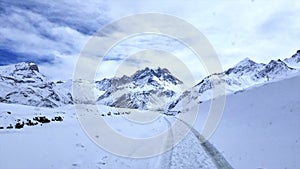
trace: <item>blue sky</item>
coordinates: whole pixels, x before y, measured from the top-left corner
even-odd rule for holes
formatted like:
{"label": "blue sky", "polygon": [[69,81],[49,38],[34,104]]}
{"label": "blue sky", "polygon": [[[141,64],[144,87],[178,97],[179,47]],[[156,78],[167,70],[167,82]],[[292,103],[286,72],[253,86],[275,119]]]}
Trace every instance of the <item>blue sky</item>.
{"label": "blue sky", "polygon": [[[105,25],[117,19],[138,13],[155,12],[170,14],[185,20],[199,29],[208,39],[215,49],[225,69],[235,64],[242,59],[248,57],[258,62],[267,62],[271,59],[281,59],[292,56],[300,47],[300,2],[292,0],[275,0],[271,2],[267,0],[223,1],[190,1],[172,0],[160,1],[156,0],[134,1],[127,0],[117,1],[110,1],[106,0],[98,1],[89,0],[80,2],[63,0],[59,1],[49,0],[42,1],[34,0],[21,1],[17,0],[0,0],[0,65],[11,64],[24,61],[30,61],[37,62],[44,73],[54,79],[71,79],[77,57],[82,49],[93,33]],[[139,48],[148,49],[153,48],[163,50],[172,50],[168,44],[173,44],[177,48],[176,42],[157,37],[145,37],[138,40],[132,40],[118,46],[104,61],[108,63],[102,67],[108,72],[110,67],[118,65],[127,52]],[[181,54],[187,54],[184,50]]]}

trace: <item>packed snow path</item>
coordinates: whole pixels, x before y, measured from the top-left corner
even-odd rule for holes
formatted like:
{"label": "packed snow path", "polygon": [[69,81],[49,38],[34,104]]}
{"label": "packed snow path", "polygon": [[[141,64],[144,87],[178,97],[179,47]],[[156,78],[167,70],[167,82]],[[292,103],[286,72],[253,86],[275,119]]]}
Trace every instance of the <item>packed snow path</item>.
{"label": "packed snow path", "polygon": [[211,158],[214,163],[218,169],[233,169],[233,168],[223,156],[208,140],[204,140],[203,136],[193,127],[189,125],[189,124],[184,121],[180,119],[176,118],[178,120],[191,128],[191,132],[197,137],[201,145],[205,151]]}

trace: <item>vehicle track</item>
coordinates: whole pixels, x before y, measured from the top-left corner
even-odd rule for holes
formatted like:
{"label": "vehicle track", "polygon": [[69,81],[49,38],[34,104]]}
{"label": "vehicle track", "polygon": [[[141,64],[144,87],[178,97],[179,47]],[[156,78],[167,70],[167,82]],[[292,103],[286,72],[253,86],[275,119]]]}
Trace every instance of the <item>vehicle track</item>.
{"label": "vehicle track", "polygon": [[184,121],[176,117],[175,118],[184,124],[191,128],[191,131],[199,141],[201,145],[207,154],[212,160],[215,165],[218,169],[234,169],[225,158],[217,149],[214,145],[213,145],[207,140],[205,140],[203,136],[193,127]]}

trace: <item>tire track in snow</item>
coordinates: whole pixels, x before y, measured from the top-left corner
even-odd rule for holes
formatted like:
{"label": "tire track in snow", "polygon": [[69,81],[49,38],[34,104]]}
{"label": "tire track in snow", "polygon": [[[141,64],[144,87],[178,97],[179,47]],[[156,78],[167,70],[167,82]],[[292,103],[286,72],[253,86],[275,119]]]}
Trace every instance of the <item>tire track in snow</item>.
{"label": "tire track in snow", "polygon": [[208,140],[204,141],[204,139],[202,135],[193,127],[184,121],[176,117],[174,117],[178,120],[189,127],[190,127],[192,132],[199,141],[201,145],[207,154],[212,160],[217,168],[220,169],[234,169],[225,158],[217,149],[214,145],[211,144]]}
{"label": "tire track in snow", "polygon": [[[162,154],[161,155],[161,160],[158,167],[157,165],[155,168],[158,169],[162,169],[160,168],[166,169],[170,169],[172,165],[173,148],[173,146],[171,149],[167,151]],[[174,137],[173,132],[171,126],[172,128],[172,125],[170,121],[165,117],[163,117],[165,121],[166,121],[168,126],[170,130],[170,132],[168,132],[168,135],[165,142],[166,146],[167,148],[168,146],[169,145],[173,145],[174,141]]]}

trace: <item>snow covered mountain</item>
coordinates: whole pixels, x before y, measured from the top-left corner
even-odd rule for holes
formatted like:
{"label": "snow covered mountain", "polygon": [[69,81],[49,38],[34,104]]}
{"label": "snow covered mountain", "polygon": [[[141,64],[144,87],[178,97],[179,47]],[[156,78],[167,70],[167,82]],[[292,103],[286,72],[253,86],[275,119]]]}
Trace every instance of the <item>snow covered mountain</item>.
{"label": "snow covered mountain", "polygon": [[300,68],[300,50],[299,50],[296,52],[297,53],[293,55],[289,58],[287,58],[283,61],[286,63],[291,67],[296,68]]}
{"label": "snow covered mountain", "polygon": [[73,104],[72,97],[70,91],[64,90],[64,87],[60,86],[64,84],[61,82],[52,82],[48,81],[44,75],[40,73],[37,65],[33,63],[22,62],[14,65],[2,66],[0,68],[0,102],[7,103],[14,103],[42,107],[56,107],[67,104]]}
{"label": "snow covered mountain", "polygon": [[246,58],[235,66],[221,73],[217,73],[209,76],[205,78],[199,83],[195,87],[200,95],[204,95],[203,100],[210,99],[211,94],[205,95],[209,92],[215,87],[219,86],[223,84],[225,85],[225,92],[228,94],[233,93],[237,91],[246,89],[247,88],[258,84],[265,83],[271,80],[280,78],[294,72],[294,69],[287,66],[283,61],[279,60],[276,61],[272,60],[267,64],[257,63],[247,58]]}
{"label": "snow covered mountain", "polygon": [[[294,68],[289,67],[286,63],[280,60],[271,60],[268,64],[258,63],[246,58],[233,67],[223,72],[210,75],[206,77],[199,83],[189,90],[187,91],[175,101],[170,103],[168,107],[170,109],[179,109],[180,106],[176,106],[180,101],[185,100],[184,102],[189,103],[193,101],[199,102],[209,100],[215,97],[222,95],[223,93],[213,93],[213,89],[220,90],[224,89],[226,95],[230,94],[247,89],[248,88],[285,78],[299,72]],[[299,56],[298,51],[296,55],[292,56],[291,60],[295,60],[295,58]],[[284,60],[289,60],[288,58]]]}
{"label": "snow covered mountain", "polygon": [[[206,77],[200,82],[192,88],[184,92],[182,82],[171,74],[167,69],[161,68],[153,69],[147,68],[138,71],[131,76],[116,77],[93,82],[88,82],[82,79],[74,81],[70,80],[66,82],[53,82],[48,80],[39,70],[38,66],[33,63],[24,62],[13,65],[0,66],[0,102],[7,103],[12,103],[42,107],[57,107],[68,104],[79,103],[90,103],[92,100],[73,100],[72,93],[72,85],[89,85],[93,84],[96,95],[95,99],[100,104],[122,108],[162,110],[168,109],[176,107],[177,103],[184,99],[189,103],[192,99],[198,102],[208,100],[219,96],[218,93],[213,96],[213,89],[225,87],[225,94],[231,94],[255,86],[281,79],[291,76],[299,70],[300,66],[300,49],[291,57],[283,60],[272,60],[267,64],[257,63],[247,58],[243,60],[231,68],[223,72],[213,74]],[[84,95],[84,91],[80,92]]]}
{"label": "snow covered mountain", "polygon": [[98,102],[105,105],[122,108],[145,109],[162,109],[165,105],[167,103],[181,94],[181,88],[183,83],[175,77],[166,69],[156,68],[158,69],[151,69],[147,67],[147,68],[138,71],[130,77],[124,76],[120,78],[106,79],[96,82],[98,90],[105,90],[105,93],[99,97]]}
{"label": "snow covered mountain", "polygon": [[270,79],[275,79],[284,77],[292,73],[296,72],[295,69],[290,67],[285,63],[279,59],[279,60],[276,61],[272,60],[260,71],[256,74],[255,73],[255,78],[258,79],[267,79],[267,81],[272,80]]}
{"label": "snow covered mountain", "polygon": [[[167,69],[152,69],[146,68],[146,69],[138,71],[130,77],[126,76],[119,78],[105,79],[95,82],[95,91],[99,97],[98,102],[106,105],[118,107],[148,109],[161,107],[168,101],[178,95],[181,90],[181,86],[182,82],[173,76],[171,74]],[[38,66],[33,63],[24,62],[13,65],[0,66],[0,85],[1,89],[0,94],[0,102],[7,103],[12,103],[42,107],[57,107],[68,104],[79,103],[89,103],[90,100],[73,100],[71,93],[72,89],[72,85],[89,85],[94,82],[89,82],[82,79],[74,81],[70,80],[66,82],[50,82],[45,76],[39,72]]]}

